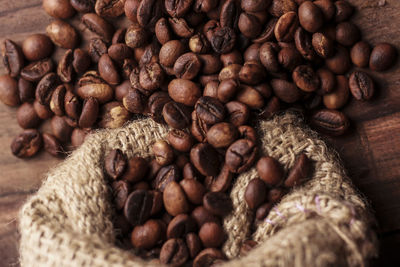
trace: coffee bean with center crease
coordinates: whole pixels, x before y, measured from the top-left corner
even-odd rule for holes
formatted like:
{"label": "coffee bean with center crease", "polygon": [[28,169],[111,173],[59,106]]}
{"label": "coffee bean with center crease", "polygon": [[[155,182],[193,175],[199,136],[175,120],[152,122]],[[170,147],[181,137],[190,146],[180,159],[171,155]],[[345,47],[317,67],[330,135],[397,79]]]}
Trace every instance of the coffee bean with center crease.
{"label": "coffee bean with center crease", "polygon": [[160,262],[163,264],[167,264],[173,267],[181,266],[182,265],[186,262],[189,257],[189,255],[187,247],[185,243],[182,239],[177,239],[173,238],[166,241],[163,245],[161,249],[160,256]]}
{"label": "coffee bean with center crease", "polygon": [[78,120],[81,112],[81,102],[77,95],[68,90],[67,90],[65,94],[64,103],[64,109],[67,116],[73,119]]}
{"label": "coffee bean with center crease", "polygon": [[168,14],[172,17],[181,17],[186,14],[189,10],[192,4],[193,0],[165,0],[164,2],[165,4],[165,8]]}
{"label": "coffee bean with center crease", "polygon": [[62,82],[67,83],[71,82],[71,81],[73,77],[73,64],[72,66],[73,58],[73,53],[71,49],[67,50],[61,59],[58,65],[57,70],[57,74]]}
{"label": "coffee bean with center crease", "polygon": [[9,106],[17,106],[19,105],[21,101],[18,94],[18,85],[16,80],[9,75],[1,75],[0,78],[0,101]]}
{"label": "coffee bean with center crease", "polygon": [[53,73],[49,73],[42,78],[38,84],[36,88],[35,98],[39,101],[39,103],[43,105],[48,105],[50,101],[53,92],[58,84],[57,74]]}
{"label": "coffee bean with center crease", "polygon": [[158,63],[149,63],[141,68],[140,70],[139,79],[140,84],[144,89],[149,91],[153,91],[160,87],[163,83],[165,74],[161,67]]}
{"label": "coffee bean with center crease", "polygon": [[100,58],[98,64],[98,68],[100,76],[108,83],[111,85],[116,85],[120,83],[120,79],[119,72],[115,64],[111,58],[108,54],[103,54]]}
{"label": "coffee bean with center crease", "polygon": [[152,196],[149,191],[143,190],[134,190],[128,197],[125,204],[124,209],[124,214],[126,218],[132,226],[143,224],[150,216],[151,211],[153,202]]}
{"label": "coffee bean with center crease", "polygon": [[163,120],[162,111],[165,104],[171,101],[171,99],[168,94],[168,93],[161,91],[157,91],[150,96],[148,100],[148,107],[151,118],[155,121],[162,124]]}
{"label": "coffee bean with center crease", "polygon": [[336,78],[334,74],[330,71],[328,69],[322,68],[317,70],[317,75],[319,76],[320,82],[320,88],[315,92],[320,95],[324,95],[331,92],[335,89],[336,83]]}
{"label": "coffee bean with center crease", "polygon": [[113,26],[106,21],[106,20],[94,13],[88,13],[84,15],[83,15],[81,20],[83,24],[84,25],[92,32],[96,34],[103,40],[107,43],[111,41],[113,36],[114,30]]}
{"label": "coffee bean with center crease", "polygon": [[171,31],[168,25],[168,21],[164,18],[160,18],[157,22],[155,26],[155,34],[159,43],[163,45],[164,44],[171,40],[173,38],[172,35]]}
{"label": "coffee bean with center crease", "polygon": [[201,204],[202,202],[203,197],[206,192],[206,190],[202,183],[201,183],[195,179],[191,178],[184,178],[180,183],[181,186],[190,202],[197,205]]}
{"label": "coffee bean with center crease", "polygon": [[225,157],[225,162],[230,170],[235,173],[241,173],[247,170],[251,167],[255,160],[257,153],[257,147],[254,142],[248,139],[239,139],[230,146],[227,150]]}
{"label": "coffee bean with center crease", "polygon": [[190,154],[190,158],[192,163],[201,174],[206,176],[211,175],[217,175],[219,170],[220,164],[220,160],[217,151],[209,144],[205,143],[201,143],[196,145],[191,149]]}
{"label": "coffee bean with center crease", "polygon": [[140,26],[138,23],[133,23],[127,30],[125,36],[125,44],[131,48],[136,48],[144,46],[146,43],[148,38],[148,34],[145,28]]}
{"label": "coffee bean with center crease", "polygon": [[336,89],[333,91],[323,96],[323,102],[326,107],[330,109],[338,109],[344,106],[347,102],[349,98],[350,93],[349,86],[348,78],[344,75],[340,75],[336,77],[337,84],[336,82]]}
{"label": "coffee bean with center crease", "polygon": [[216,148],[222,148],[230,146],[234,141],[238,138],[239,134],[236,127],[232,124],[226,122],[222,122],[216,124],[211,127],[207,133],[207,140],[209,144]]}
{"label": "coffee bean with center crease", "polygon": [[17,77],[19,74],[24,65],[24,57],[22,51],[22,50],[17,44],[12,41],[8,39],[6,39],[3,44],[2,47],[2,51],[3,61],[4,65],[11,77]]}
{"label": "coffee bean with center crease", "polygon": [[291,11],[291,12],[286,13],[279,18],[275,27],[274,31],[276,39],[280,42],[289,42],[293,40],[294,34],[299,24],[299,20],[297,15],[296,12]]}
{"label": "coffee bean with center crease", "polygon": [[313,114],[310,119],[310,124],[319,131],[326,134],[337,136],[344,134],[349,127],[349,121],[343,113],[339,111],[327,109],[322,109]]}
{"label": "coffee bean with center crease", "polygon": [[355,99],[360,100],[368,100],[373,96],[374,90],[374,85],[373,81],[370,77],[369,75],[364,72],[360,71],[356,71],[351,74],[351,75],[349,79],[349,84],[350,90]]}
{"label": "coffee bean with center crease", "polygon": [[232,202],[230,198],[227,194],[220,192],[209,192],[204,195],[203,200],[203,204],[206,209],[213,214],[219,216],[223,217],[230,213],[233,207],[232,206]]}
{"label": "coffee bean with center crease", "polygon": [[310,178],[308,176],[311,169],[311,162],[309,158],[303,153],[302,153],[298,156],[297,156],[296,160],[293,166],[290,170],[287,178],[283,184],[287,187],[293,187],[297,185],[300,185],[305,182],[305,180]]}
{"label": "coffee bean with center crease", "polygon": [[176,182],[180,180],[180,172],[179,168],[175,165],[168,165],[170,166],[163,167],[159,170],[156,177],[155,176],[154,184],[154,188],[162,192],[163,192],[168,183],[174,181]]}
{"label": "coffee bean with center crease", "polygon": [[195,110],[197,114],[198,117],[206,123],[209,124],[214,124],[220,122],[224,119],[226,113],[225,108],[221,102],[216,99],[211,97],[203,96],[204,97],[200,97],[195,106]]}
{"label": "coffee bean with center crease", "polygon": [[157,162],[162,166],[165,166],[171,164],[174,159],[174,153],[172,148],[166,141],[162,140],[158,140],[153,144],[152,149],[153,152]]}
{"label": "coffee bean with center crease", "polygon": [[173,129],[168,133],[167,138],[168,141],[175,150],[183,152],[189,152],[194,142],[194,141],[191,135],[187,132],[183,130]]}
{"label": "coffee bean with center crease", "polygon": [[297,87],[306,92],[311,92],[315,91],[320,88],[320,82],[319,77],[310,66],[306,65],[300,65],[293,70],[292,77]]}
{"label": "coffee bean with center crease", "polygon": [[109,176],[115,180],[121,176],[124,172],[127,164],[127,160],[125,156],[122,152],[122,151],[118,149],[115,149],[110,152],[109,152],[104,161],[104,166],[106,171]]}
{"label": "coffee bean with center crease", "polygon": [[98,15],[102,17],[107,17],[112,18],[117,17],[123,14],[124,12],[124,8],[125,0],[97,0],[95,6],[95,10]]}
{"label": "coffee bean with center crease", "polygon": [[104,41],[99,38],[94,38],[90,40],[89,45],[89,54],[93,62],[97,63],[102,55],[107,53],[107,46]]}
{"label": "coffee bean with center crease", "polygon": [[255,61],[247,61],[249,62],[245,62],[239,73],[239,80],[245,84],[254,85],[261,83],[265,78],[266,77],[266,73],[263,67],[259,62]]}
{"label": "coffee bean with center crease", "polygon": [[249,13],[242,12],[239,17],[238,24],[239,29],[242,34],[247,38],[256,38],[261,33],[262,29],[262,25],[257,17],[252,14],[247,14]]}
{"label": "coffee bean with center crease", "polygon": [[374,71],[383,71],[389,69],[394,63],[397,57],[397,52],[395,48],[391,45],[387,43],[380,43],[375,46],[372,51],[370,56],[369,65],[370,69]]}
{"label": "coffee bean with center crease", "polygon": [[59,84],[52,94],[49,106],[55,115],[60,116],[64,115],[64,103],[66,91],[66,89],[64,85],[60,85]]}
{"label": "coffee bean with center crease", "polygon": [[215,248],[207,248],[203,250],[196,256],[196,257],[193,262],[193,267],[209,267],[213,266],[218,263],[226,260],[226,256],[219,250]]}
{"label": "coffee bean with center crease", "polygon": [[96,98],[90,97],[86,99],[85,100],[83,104],[81,113],[79,119],[79,126],[82,128],[89,128],[93,126],[97,119],[99,112],[99,104]]}
{"label": "coffee bean with center crease", "polygon": [[182,104],[174,102],[175,101],[170,101],[170,102],[164,105],[162,113],[164,119],[167,124],[172,127],[177,129],[181,129],[185,128],[189,125],[191,121],[190,116],[191,116],[190,111],[190,109],[186,106]]}
{"label": "coffee bean with center crease", "polygon": [[55,157],[59,157],[61,156],[63,152],[63,148],[62,146],[55,136],[47,133],[43,133],[42,136],[44,146],[44,150],[50,154]]}
{"label": "coffee bean with center crease", "polygon": [[316,54],[314,49],[313,48],[312,39],[311,35],[307,32],[301,27],[298,27],[294,35],[294,37],[295,45],[297,49],[305,59],[312,61],[316,58]]}
{"label": "coffee bean with center crease", "polygon": [[[123,95],[122,101],[125,108],[129,111],[133,113],[139,114],[143,112],[145,109],[147,103],[147,99],[145,95],[144,95],[138,90],[134,88],[131,88],[129,84],[129,86],[128,91],[124,97]],[[117,91],[116,89],[116,93],[117,95]],[[121,88],[119,87],[118,87],[116,88]]]}
{"label": "coffee bean with center crease", "polygon": [[250,115],[250,111],[247,105],[237,101],[230,101],[232,102],[228,102],[225,106],[228,114],[227,116],[229,122],[236,126],[244,125],[247,121],[248,120]]}
{"label": "coffee bean with center crease", "polygon": [[120,64],[122,64],[124,60],[124,59],[131,58],[133,57],[133,53],[132,51],[126,44],[122,43],[112,44],[108,49],[108,54],[112,59]]}
{"label": "coffee bean with center crease", "polygon": [[53,70],[54,66],[54,64],[51,59],[44,59],[39,61],[33,62],[26,66],[21,70],[21,77],[28,81],[35,82],[39,81],[47,74]]}
{"label": "coffee bean with center crease", "polygon": [[70,0],[70,2],[74,9],[81,13],[86,13],[93,12],[95,6],[96,0]]}
{"label": "coffee bean with center crease", "polygon": [[334,51],[334,46],[333,41],[328,38],[325,34],[318,32],[313,34],[312,39],[312,44],[314,49],[317,54],[323,58],[327,58],[333,55]]}
{"label": "coffee bean with center crease", "polygon": [[208,190],[212,192],[225,192],[231,186],[231,182],[233,178],[233,174],[229,169],[226,164],[224,164],[220,172],[217,176],[207,176],[204,183]]}
{"label": "coffee bean with center crease", "polygon": [[147,221],[142,225],[135,226],[132,232],[131,237],[131,241],[133,245],[136,249],[150,249],[154,247],[159,241],[161,241],[163,234],[163,230],[160,221],[152,219]]}
{"label": "coffee bean with center crease", "polygon": [[279,47],[277,44],[270,42],[265,42],[259,49],[259,57],[261,62],[266,69],[270,72],[278,72],[280,69],[280,65],[278,61],[278,57]]}
{"label": "coffee bean with center crease", "polygon": [[162,1],[152,0],[142,0],[139,5],[137,11],[137,19],[138,23],[142,26],[145,26],[152,27],[162,15]]}
{"label": "coffee bean with center crease", "polygon": [[119,102],[117,101],[107,102],[106,104],[101,106],[100,113],[100,119],[98,123],[98,126],[104,128],[108,128],[113,129],[118,128],[124,125],[130,119],[131,115],[131,113]]}
{"label": "coffee bean with center crease", "polygon": [[179,78],[190,80],[197,76],[201,68],[202,63],[201,62],[199,58],[196,54],[189,52],[191,53],[186,53],[180,56],[176,61],[173,68],[174,70],[175,76]]}
{"label": "coffee bean with center crease", "polygon": [[32,129],[28,129],[26,130],[25,130],[21,133],[15,138],[14,139],[11,144],[11,150],[14,156],[21,158],[28,158],[34,156],[41,149],[42,145],[42,138],[40,132],[36,130]]}
{"label": "coffee bean with center crease", "polygon": [[187,234],[196,230],[196,225],[194,220],[186,214],[179,214],[172,219],[168,225],[167,232],[167,237],[168,239],[173,238],[182,238]]}
{"label": "coffee bean with center crease", "polygon": [[109,101],[113,98],[114,91],[100,76],[96,71],[87,71],[81,78],[78,82],[78,86],[77,93],[80,97],[84,99],[89,97],[93,97],[97,98],[100,103],[105,103]]}
{"label": "coffee bean with center crease", "polygon": [[169,18],[168,20],[172,30],[177,36],[184,38],[190,38],[194,33],[194,29],[189,26],[184,18]]}
{"label": "coffee bean with center crease", "polygon": [[210,40],[212,48],[213,48],[215,52],[222,54],[230,52],[233,48],[236,42],[236,35],[233,29],[228,27],[218,27],[212,34],[211,40]]}

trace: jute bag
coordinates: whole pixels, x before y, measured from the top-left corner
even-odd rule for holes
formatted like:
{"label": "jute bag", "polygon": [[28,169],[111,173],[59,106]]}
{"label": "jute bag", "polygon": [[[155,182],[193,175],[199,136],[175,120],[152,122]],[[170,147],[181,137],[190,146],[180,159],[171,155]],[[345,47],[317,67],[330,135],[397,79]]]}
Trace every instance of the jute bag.
{"label": "jute bag", "polygon": [[[261,140],[261,154],[273,156],[288,170],[294,163],[297,154],[304,152],[315,164],[315,170],[310,181],[288,193],[272,210],[264,222],[260,223],[252,237],[250,235],[252,213],[247,207],[243,198],[244,191],[249,181],[258,176],[254,168],[242,174],[235,180],[230,194],[234,208],[233,212],[224,219],[223,225],[227,235],[227,240],[223,246],[223,250],[229,260],[223,266],[346,266],[367,266],[369,259],[377,254],[377,238],[371,227],[373,221],[369,213],[367,204],[352,186],[336,156],[312,131],[305,127],[296,115],[289,113],[273,117],[270,121],[261,121],[257,127]],[[149,119],[140,119],[122,128],[113,130],[102,130],[88,138],[86,142],[63,162],[49,172],[41,188],[23,207],[20,214],[20,253],[22,266],[53,266],[161,266],[137,258],[129,252],[121,250],[114,245],[115,237],[112,224],[113,212],[107,178],[103,174],[103,158],[111,149],[119,148],[130,157],[136,156],[151,157],[151,145],[155,140],[163,138],[167,133],[167,127],[156,123]],[[260,244],[245,257],[238,258],[240,244],[247,238],[252,238]]]}

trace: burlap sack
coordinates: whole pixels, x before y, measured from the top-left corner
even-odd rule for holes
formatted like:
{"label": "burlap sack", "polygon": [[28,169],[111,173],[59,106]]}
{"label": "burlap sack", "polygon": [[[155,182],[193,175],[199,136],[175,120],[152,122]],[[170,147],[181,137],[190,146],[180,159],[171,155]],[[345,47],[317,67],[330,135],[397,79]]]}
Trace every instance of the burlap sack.
{"label": "burlap sack", "polygon": [[[253,214],[247,207],[243,199],[244,190],[249,181],[257,176],[254,168],[240,175],[234,183],[231,196],[234,206],[234,212],[226,218],[223,223],[228,237],[223,249],[229,259],[223,266],[367,266],[368,259],[377,254],[377,241],[375,233],[371,229],[371,222],[366,203],[352,186],[337,158],[313,132],[303,126],[296,116],[289,113],[261,122],[257,127],[261,137],[261,153],[278,159],[287,171],[293,164],[298,153],[305,152],[315,163],[315,171],[310,181],[285,196],[282,200],[270,213],[265,222],[261,223],[252,237],[261,244],[245,257],[238,258],[239,246],[243,240],[250,238],[250,225]],[[114,246],[114,234],[111,220],[113,213],[107,179],[103,174],[103,158],[112,148],[119,148],[130,157],[137,155],[144,157],[151,157],[151,145],[155,140],[163,138],[167,132],[167,127],[156,123],[149,119],[143,119],[132,123],[120,129],[100,131],[92,136],[67,159],[49,172],[45,181],[40,189],[21,209],[19,230],[21,234],[20,251],[22,266],[53,266],[148,266],[157,265],[146,262]]]}

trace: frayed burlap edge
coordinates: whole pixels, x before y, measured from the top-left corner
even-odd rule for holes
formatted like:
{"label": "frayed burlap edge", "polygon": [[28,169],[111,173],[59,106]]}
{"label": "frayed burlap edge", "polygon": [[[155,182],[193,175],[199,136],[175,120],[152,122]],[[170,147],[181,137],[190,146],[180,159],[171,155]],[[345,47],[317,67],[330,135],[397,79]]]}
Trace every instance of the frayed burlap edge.
{"label": "frayed burlap edge", "polygon": [[[231,196],[234,206],[234,212],[224,220],[224,227],[228,237],[223,249],[229,258],[234,258],[238,255],[240,243],[248,237],[262,243],[246,257],[233,259],[223,266],[365,266],[369,258],[376,254],[376,235],[370,228],[370,217],[366,204],[349,182],[335,154],[329,151],[321,140],[312,132],[301,125],[295,115],[288,113],[260,123],[258,130],[262,137],[262,154],[276,157],[288,169],[292,166],[297,155],[304,151],[315,163],[315,171],[311,180],[304,185],[292,191],[273,209],[266,220],[258,226],[252,238],[249,233],[252,214],[247,208],[242,197],[248,181],[257,176],[254,169],[240,175],[233,185]],[[21,236],[20,244],[21,266],[161,266],[153,262],[146,262],[114,246],[114,234],[111,221],[112,209],[107,181],[103,174],[103,158],[111,149],[118,148],[127,153],[128,157],[138,156],[151,157],[151,144],[156,140],[164,138],[167,133],[167,127],[156,123],[149,118],[135,121],[120,129],[100,131],[88,138],[86,142],[62,163],[48,173],[47,178],[38,192],[21,208],[19,229]]]}

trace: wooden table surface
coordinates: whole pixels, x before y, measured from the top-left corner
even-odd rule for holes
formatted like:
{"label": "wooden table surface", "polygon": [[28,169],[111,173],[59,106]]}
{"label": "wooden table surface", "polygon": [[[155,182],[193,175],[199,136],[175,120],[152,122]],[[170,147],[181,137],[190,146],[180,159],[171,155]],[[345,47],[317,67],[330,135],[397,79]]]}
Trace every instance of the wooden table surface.
{"label": "wooden table surface", "polygon": [[[400,119],[400,65],[398,60],[396,66],[386,73],[371,73],[378,85],[378,91],[373,100],[366,103],[362,103],[351,100],[349,104],[344,110],[349,116],[353,123],[353,130],[344,137],[326,139],[340,154],[351,178],[360,191],[368,197],[378,219],[381,244],[381,257],[374,262],[376,266],[400,266]],[[9,145],[14,136],[21,131],[15,119],[16,109],[0,104],[0,266],[18,266],[18,244],[17,219],[18,211],[25,199],[39,188],[46,171],[59,161],[42,152],[38,157],[27,160],[20,160],[11,155]],[[358,9],[353,21],[362,29],[364,39],[373,44],[383,41],[389,42],[400,48],[400,0],[348,0]],[[0,0],[0,42],[7,38],[20,42],[31,33],[44,32],[48,23],[52,20],[41,8],[41,0]],[[76,17],[73,25],[79,29],[83,29]],[[62,49],[57,49],[56,58],[62,54]],[[0,66],[0,73],[5,73],[4,66]]]}

